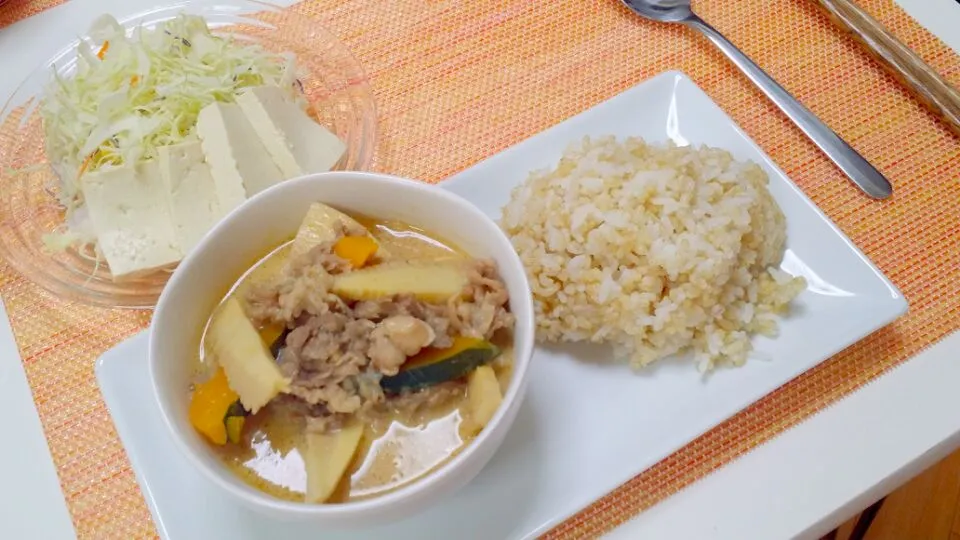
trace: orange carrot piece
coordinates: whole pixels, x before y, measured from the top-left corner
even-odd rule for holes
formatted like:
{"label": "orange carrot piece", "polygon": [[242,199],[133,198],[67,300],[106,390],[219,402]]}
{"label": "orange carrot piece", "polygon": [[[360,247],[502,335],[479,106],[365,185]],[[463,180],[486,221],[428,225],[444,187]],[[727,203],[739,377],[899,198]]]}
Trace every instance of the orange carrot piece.
{"label": "orange carrot piece", "polygon": [[93,157],[95,153],[90,153],[84,160],[79,168],[77,175],[79,179],[89,166],[92,161]]}
{"label": "orange carrot piece", "polygon": [[347,236],[338,240],[334,246],[334,253],[338,256],[350,262],[354,268],[362,268],[366,263],[376,252],[378,247],[376,242],[372,237],[366,236]]}

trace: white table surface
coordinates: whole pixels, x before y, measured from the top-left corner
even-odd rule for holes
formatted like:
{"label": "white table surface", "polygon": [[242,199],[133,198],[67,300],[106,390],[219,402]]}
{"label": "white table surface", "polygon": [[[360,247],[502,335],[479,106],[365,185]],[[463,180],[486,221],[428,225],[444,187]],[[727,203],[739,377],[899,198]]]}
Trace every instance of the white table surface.
{"label": "white table surface", "polygon": [[[960,446],[960,396],[955,383],[960,380],[960,333],[955,333],[868,386],[650,509],[615,530],[608,538],[737,539],[817,538]],[[0,410],[6,411],[0,442],[0,538],[31,538],[56,540],[76,536],[69,516],[5,312],[0,303]],[[96,14],[107,12],[120,15],[139,11],[158,3],[154,0],[72,0],[60,6],[0,30],[0,52],[4,74],[0,79],[0,103],[5,102],[18,82],[62,45],[66,36],[81,33]],[[896,0],[907,12],[956,50],[960,52],[960,6],[953,0]]]}

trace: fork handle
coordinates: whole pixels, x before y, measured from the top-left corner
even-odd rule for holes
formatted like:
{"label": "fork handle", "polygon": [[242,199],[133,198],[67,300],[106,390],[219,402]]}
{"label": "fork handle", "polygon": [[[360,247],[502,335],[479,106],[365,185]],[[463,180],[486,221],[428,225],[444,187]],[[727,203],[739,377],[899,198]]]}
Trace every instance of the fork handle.
{"label": "fork handle", "polygon": [[889,197],[892,193],[892,187],[887,179],[852,147],[841,138],[731,42],[718,31],[695,15],[691,15],[682,22],[700,31],[712,42],[787,116],[865,193],[874,198],[881,199]]}
{"label": "fork handle", "polygon": [[960,136],[960,93],[941,77],[938,73],[871,16],[850,0],[818,0],[820,5],[835,23],[846,29],[854,39],[865,45],[873,57],[886,67],[892,75],[911,90],[919,100],[923,103],[951,129]]}

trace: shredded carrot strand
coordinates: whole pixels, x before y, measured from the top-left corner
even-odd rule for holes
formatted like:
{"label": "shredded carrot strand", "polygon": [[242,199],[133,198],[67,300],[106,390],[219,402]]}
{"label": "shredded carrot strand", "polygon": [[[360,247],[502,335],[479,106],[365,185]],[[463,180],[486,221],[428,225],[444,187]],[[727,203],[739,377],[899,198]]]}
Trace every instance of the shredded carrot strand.
{"label": "shredded carrot strand", "polygon": [[97,54],[97,57],[102,60],[104,57],[106,53],[109,48],[109,40],[105,40]]}
{"label": "shredded carrot strand", "polygon": [[130,79],[130,83],[131,87],[136,87],[139,81],[139,76],[137,75],[132,75]]}
{"label": "shredded carrot strand", "polygon": [[80,167],[77,174],[77,179],[81,176],[89,166],[93,159],[94,153],[91,153],[85,158]]}

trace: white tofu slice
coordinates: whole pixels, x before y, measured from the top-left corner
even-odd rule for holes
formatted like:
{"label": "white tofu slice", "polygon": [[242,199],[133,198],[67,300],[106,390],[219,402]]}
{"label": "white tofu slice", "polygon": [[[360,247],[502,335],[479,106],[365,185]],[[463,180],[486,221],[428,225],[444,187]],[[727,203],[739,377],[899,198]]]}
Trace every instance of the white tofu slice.
{"label": "white tofu slice", "polygon": [[114,279],[119,279],[175,263],[182,259],[183,253],[177,242],[165,188],[157,161],[151,160],[133,167],[127,166],[84,174],[81,184],[85,205],[97,235],[98,247],[108,263]]}
{"label": "white tofu slice", "polygon": [[198,116],[197,129],[205,159],[211,170],[217,191],[221,213],[226,214],[241,204],[249,197],[283,180],[284,176],[275,164],[258,136],[238,105],[215,102],[201,110]]}
{"label": "white tofu slice", "polygon": [[276,164],[287,178],[328,171],[340,160],[346,149],[345,144],[335,135],[311,118],[298,104],[287,98],[279,87],[261,86],[247,89],[238,95],[237,101]]}
{"label": "white tofu slice", "polygon": [[222,216],[218,200],[217,190],[210,168],[204,161],[204,156],[200,143],[195,141],[158,148],[161,177],[163,180],[168,199],[177,242],[182,252],[187,255]]}

